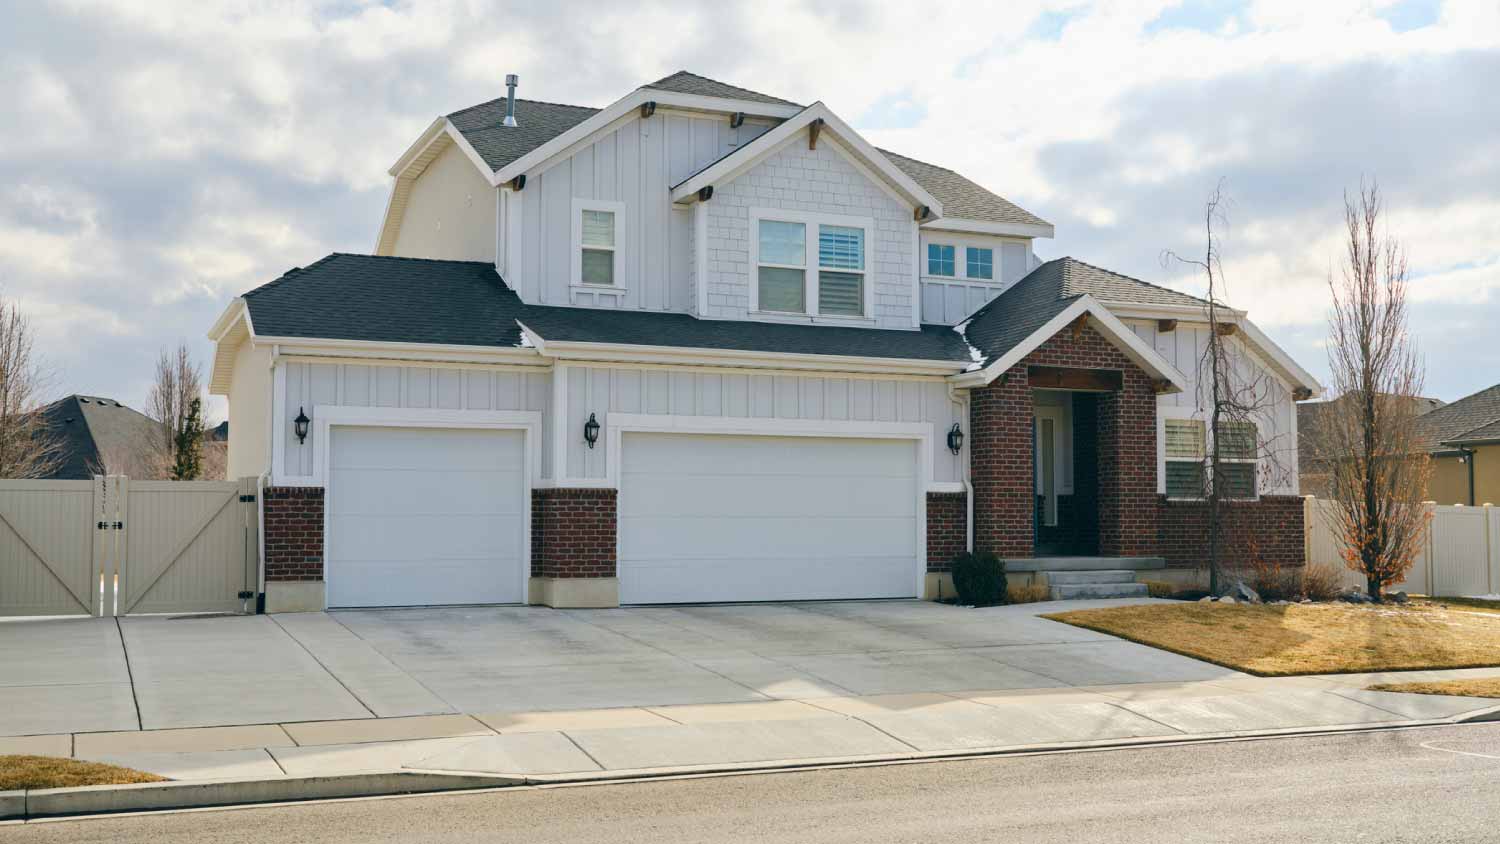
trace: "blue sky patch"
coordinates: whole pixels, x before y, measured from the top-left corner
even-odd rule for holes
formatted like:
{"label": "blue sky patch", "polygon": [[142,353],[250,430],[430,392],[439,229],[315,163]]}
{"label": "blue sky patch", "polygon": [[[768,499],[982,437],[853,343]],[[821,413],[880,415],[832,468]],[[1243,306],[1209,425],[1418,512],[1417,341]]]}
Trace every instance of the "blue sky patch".
{"label": "blue sky patch", "polygon": [[1173,29],[1187,29],[1208,32],[1217,32],[1234,17],[1243,11],[1247,5],[1245,0],[1186,0],[1167,9],[1143,28],[1146,33],[1151,34]]}

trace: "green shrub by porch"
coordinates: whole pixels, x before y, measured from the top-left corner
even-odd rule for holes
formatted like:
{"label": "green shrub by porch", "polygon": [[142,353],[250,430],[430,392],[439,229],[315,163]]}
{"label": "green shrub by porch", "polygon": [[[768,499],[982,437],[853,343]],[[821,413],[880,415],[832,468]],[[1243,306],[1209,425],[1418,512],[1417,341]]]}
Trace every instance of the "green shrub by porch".
{"label": "green shrub by porch", "polygon": [[993,552],[964,552],[953,559],[951,566],[952,577],[959,603],[976,606],[990,606],[1003,603],[1007,592],[1007,581],[1003,562]]}

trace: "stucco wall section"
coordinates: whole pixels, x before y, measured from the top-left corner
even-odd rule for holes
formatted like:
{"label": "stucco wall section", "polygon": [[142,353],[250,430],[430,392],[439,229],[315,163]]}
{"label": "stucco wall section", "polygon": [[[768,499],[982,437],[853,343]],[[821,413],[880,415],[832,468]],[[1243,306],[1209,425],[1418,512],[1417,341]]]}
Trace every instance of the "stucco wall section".
{"label": "stucco wall section", "polygon": [[396,256],[494,262],[496,251],[496,191],[457,146],[449,146],[417,177],[410,190],[401,226],[392,253]]}
{"label": "stucco wall section", "polygon": [[873,314],[875,323],[884,328],[914,328],[911,298],[916,294],[913,257],[915,225],[910,207],[894,198],[847,159],[835,140],[822,138],[816,150],[808,150],[806,134],[794,138],[748,172],[716,189],[708,205],[707,270],[708,315],[715,318],[744,319],[750,311],[750,288],[756,269],[750,266],[750,208],[763,208],[873,218],[875,229],[866,248],[867,271],[873,274]]}
{"label": "stucco wall section", "polygon": [[271,396],[270,349],[254,346],[249,342],[242,342],[234,358],[233,378],[228,398],[229,441],[227,455],[227,479],[261,475],[270,469],[268,427],[270,422],[269,403]]}

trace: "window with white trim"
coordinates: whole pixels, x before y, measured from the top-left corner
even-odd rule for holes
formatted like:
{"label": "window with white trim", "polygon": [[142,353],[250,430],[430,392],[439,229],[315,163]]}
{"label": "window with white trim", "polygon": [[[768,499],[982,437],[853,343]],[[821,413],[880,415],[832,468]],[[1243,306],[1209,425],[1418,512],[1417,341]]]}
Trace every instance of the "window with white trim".
{"label": "window with white trim", "polygon": [[616,247],[615,226],[616,215],[613,211],[581,209],[580,265],[581,271],[579,282],[584,284],[611,285],[615,284],[615,251]]}
{"label": "window with white trim", "polygon": [[868,317],[870,291],[866,250],[872,223],[858,218],[819,219],[819,215],[753,210],[755,261],[755,309],[760,312],[858,318]]}
{"label": "window with white trim", "polygon": [[1218,465],[1215,480],[1220,496],[1226,498],[1255,499],[1258,463],[1257,454],[1257,426],[1251,421],[1225,420],[1220,422],[1216,434]]}
{"label": "window with white trim", "polygon": [[927,275],[931,276],[952,277],[956,276],[956,247],[950,244],[929,243],[927,251]]}
{"label": "window with white trim", "polygon": [[968,278],[973,279],[994,280],[994,252],[992,248],[975,247],[971,246],[966,248],[966,274]]}
{"label": "window with white trim", "polygon": [[1170,498],[1186,499],[1203,498],[1206,493],[1205,455],[1206,451],[1205,432],[1207,427],[1203,421],[1192,419],[1168,418],[1164,421],[1165,455],[1165,493]]}

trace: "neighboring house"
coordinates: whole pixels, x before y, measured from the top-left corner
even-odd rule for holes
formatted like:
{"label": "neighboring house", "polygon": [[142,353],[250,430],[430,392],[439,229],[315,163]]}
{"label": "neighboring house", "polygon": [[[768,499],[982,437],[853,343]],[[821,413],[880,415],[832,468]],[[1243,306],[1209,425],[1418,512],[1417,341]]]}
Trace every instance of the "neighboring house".
{"label": "neighboring house", "polygon": [[162,434],[159,423],[113,399],[93,396],[72,395],[48,405],[40,411],[44,416],[49,434],[55,438],[57,453],[55,470],[45,477],[60,480],[87,480],[98,474],[125,474],[137,477],[152,477],[151,470]]}
{"label": "neighboring house", "polygon": [[[1298,439],[1300,479],[1300,490],[1302,494],[1325,498],[1329,496],[1331,479],[1327,458],[1320,454],[1317,432],[1324,415],[1336,402],[1347,401],[1347,397],[1342,396],[1334,399],[1298,402],[1297,409],[1299,438]],[[1440,399],[1425,397],[1412,398],[1416,414],[1421,416],[1445,405]]]}
{"label": "neighboring house", "polygon": [[1443,505],[1462,504],[1472,506],[1500,501],[1500,385],[1496,385],[1436,409],[1422,418],[1426,447],[1432,460],[1432,470],[1428,491],[1429,499]]}
{"label": "neighboring house", "polygon": [[[373,255],[332,254],[234,299],[210,331],[217,348],[210,389],[229,398],[229,476],[263,475],[266,608],[524,602],[563,606],[952,595],[947,563],[968,546],[996,551],[1016,570],[1169,565],[1185,578],[1202,559],[1206,430],[1195,371],[1209,332],[1203,301],[1068,258],[1040,262],[1032,243],[1053,234],[1051,224],[950,170],[875,148],[822,103],[805,106],[682,72],[642,87],[601,110],[516,99],[512,122],[501,99],[439,117],[393,165],[394,186]],[[1316,382],[1238,311],[1221,328],[1271,394],[1259,438],[1277,445],[1271,461],[1247,452],[1218,479],[1234,492],[1232,548],[1254,531],[1262,554],[1289,564],[1303,559],[1294,401],[1318,393]]]}

